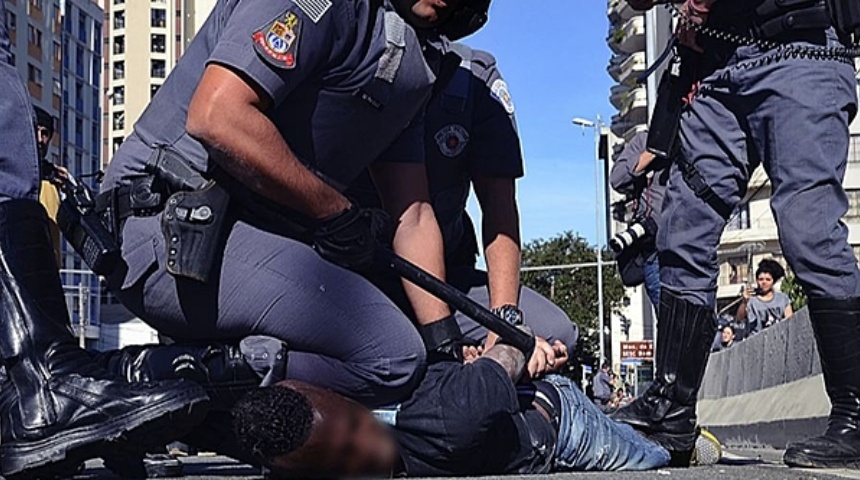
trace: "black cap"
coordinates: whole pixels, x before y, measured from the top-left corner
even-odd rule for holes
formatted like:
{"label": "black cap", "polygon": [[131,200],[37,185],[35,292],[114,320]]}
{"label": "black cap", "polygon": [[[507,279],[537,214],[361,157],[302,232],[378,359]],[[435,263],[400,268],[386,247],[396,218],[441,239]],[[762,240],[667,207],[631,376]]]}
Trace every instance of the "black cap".
{"label": "black cap", "polygon": [[52,135],[55,131],[55,120],[53,116],[45,110],[38,106],[34,106],[36,122],[37,127],[43,127],[50,131]]}

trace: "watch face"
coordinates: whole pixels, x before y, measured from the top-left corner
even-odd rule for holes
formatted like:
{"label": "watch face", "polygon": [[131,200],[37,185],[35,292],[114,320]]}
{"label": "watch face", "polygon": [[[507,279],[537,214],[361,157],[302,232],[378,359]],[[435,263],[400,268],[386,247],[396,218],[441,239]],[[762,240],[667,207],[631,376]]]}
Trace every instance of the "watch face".
{"label": "watch face", "polygon": [[508,323],[512,325],[523,325],[523,316],[521,311],[517,308],[511,305],[507,305],[493,310],[493,314],[494,313]]}

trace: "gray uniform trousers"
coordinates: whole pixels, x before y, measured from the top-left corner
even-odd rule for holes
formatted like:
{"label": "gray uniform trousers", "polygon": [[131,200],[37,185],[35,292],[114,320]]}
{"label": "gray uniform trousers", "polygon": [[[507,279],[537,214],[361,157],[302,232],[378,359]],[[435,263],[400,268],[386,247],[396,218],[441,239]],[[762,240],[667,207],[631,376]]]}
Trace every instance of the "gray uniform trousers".
{"label": "gray uniform trousers", "polygon": [[38,157],[34,129],[33,112],[29,95],[19,76],[16,68],[9,63],[11,53],[8,34],[5,22],[6,18],[5,7],[0,0],[0,202],[16,199],[25,199],[38,200],[40,180]]}
{"label": "gray uniform trousers", "polygon": [[305,244],[261,230],[242,222],[237,223],[230,233],[220,265],[220,274],[207,284],[175,277],[166,271],[166,251],[158,217],[131,217],[125,223],[122,244],[124,263],[108,280],[111,289],[129,309],[159,331],[181,341],[218,339],[235,340],[254,335],[274,337],[288,343],[287,378],[304,381],[325,387],[371,406],[387,404],[407,397],[423,375],[425,349],[416,329],[402,312],[380,291],[362,277],[326,261]]}
{"label": "gray uniform trousers", "polygon": [[[856,113],[855,77],[853,66],[836,61],[799,58],[758,61],[774,55],[755,46],[739,47],[726,66],[703,80],[700,92],[682,117],[680,133],[683,154],[698,170],[717,195],[734,208],[746,193],[750,175],[757,164],[762,163],[772,183],[771,205],[777,224],[782,251],[809,296],[845,297],[860,294],[860,275],[853,252],[847,241],[848,229],[839,220],[847,212],[848,200],[841,183],[845,173],[849,140],[848,125]],[[658,235],[662,285],[696,304],[714,305],[718,276],[717,247],[726,221],[692,192],[675,164],[672,169]],[[828,32],[828,45],[838,46],[834,33]]]}

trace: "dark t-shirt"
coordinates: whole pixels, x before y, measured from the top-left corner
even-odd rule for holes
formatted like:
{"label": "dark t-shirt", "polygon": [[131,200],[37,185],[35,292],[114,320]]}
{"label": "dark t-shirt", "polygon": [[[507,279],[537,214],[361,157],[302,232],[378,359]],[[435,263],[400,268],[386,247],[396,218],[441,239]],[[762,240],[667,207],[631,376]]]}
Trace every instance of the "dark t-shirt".
{"label": "dark t-shirt", "polygon": [[481,359],[469,365],[463,365],[453,362],[441,362],[430,366],[424,379],[410,399],[400,406],[393,432],[398,443],[406,474],[410,476],[477,475],[512,473],[548,473],[553,458],[557,436],[550,422],[530,406],[530,401],[521,402],[514,385],[500,365],[489,359]]}

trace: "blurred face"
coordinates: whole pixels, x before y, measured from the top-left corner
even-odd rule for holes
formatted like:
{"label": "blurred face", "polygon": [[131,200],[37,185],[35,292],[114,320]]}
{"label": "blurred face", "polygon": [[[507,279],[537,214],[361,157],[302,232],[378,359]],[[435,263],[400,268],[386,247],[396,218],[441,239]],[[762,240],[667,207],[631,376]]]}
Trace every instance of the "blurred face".
{"label": "blurred face", "polygon": [[51,141],[53,134],[49,129],[43,126],[38,126],[36,129],[36,136],[38,147],[38,152],[40,156],[40,159],[45,159],[47,155],[48,151],[49,145]]}
{"label": "blurred face", "polygon": [[765,273],[763,272],[758,275],[757,280],[758,287],[765,293],[769,293],[772,289],[774,283],[773,278],[770,273]]}
{"label": "blurred face", "polygon": [[722,343],[724,344],[728,344],[732,342],[734,338],[734,334],[733,330],[729,327],[727,327],[722,330]]}
{"label": "blurred face", "polygon": [[289,386],[303,393],[310,401],[314,409],[314,420],[311,434],[305,445],[299,450],[275,458],[272,467],[278,473],[296,477],[308,477],[327,478],[362,475],[376,476],[381,475],[390,476],[398,462],[397,447],[387,428],[380,424],[365,407],[332,392],[297,382],[288,382]]}
{"label": "blurred face", "polygon": [[398,11],[409,24],[417,28],[432,28],[438,26],[450,17],[450,16],[464,0],[395,0],[395,5]]}

